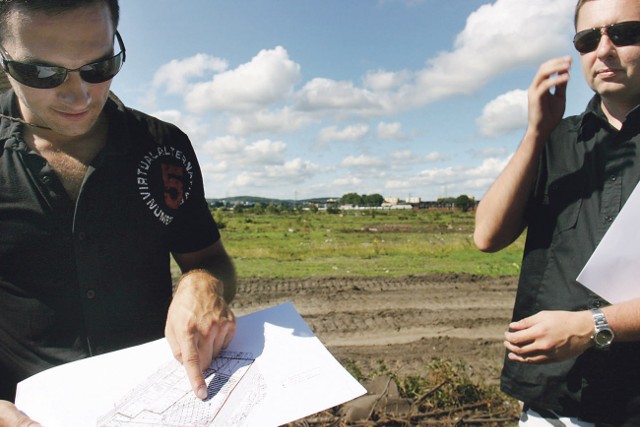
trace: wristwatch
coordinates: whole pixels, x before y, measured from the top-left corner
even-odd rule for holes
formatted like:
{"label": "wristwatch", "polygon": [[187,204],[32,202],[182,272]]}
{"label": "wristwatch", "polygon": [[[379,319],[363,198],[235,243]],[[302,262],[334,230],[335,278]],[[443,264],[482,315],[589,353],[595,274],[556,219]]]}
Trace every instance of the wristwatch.
{"label": "wristwatch", "polygon": [[612,342],[615,336],[614,332],[610,328],[607,321],[605,316],[601,309],[591,309],[592,317],[593,315],[595,325],[594,332],[593,336],[591,338],[593,342],[596,349],[607,349]]}

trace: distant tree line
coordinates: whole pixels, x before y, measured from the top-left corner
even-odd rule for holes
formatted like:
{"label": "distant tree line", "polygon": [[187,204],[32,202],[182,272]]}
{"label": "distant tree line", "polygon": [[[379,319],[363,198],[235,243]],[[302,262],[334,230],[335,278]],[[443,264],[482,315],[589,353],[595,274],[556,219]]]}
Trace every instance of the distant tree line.
{"label": "distant tree line", "polygon": [[318,207],[314,205],[304,206],[300,204],[295,205],[291,204],[255,203],[254,205],[248,206],[237,204],[233,206],[233,212],[237,213],[266,214],[270,214],[302,212],[305,208],[313,212],[318,212]]}
{"label": "distant tree line", "polygon": [[347,193],[340,198],[339,205],[349,205],[365,207],[378,207],[382,205],[384,201],[384,197],[380,194],[376,194],[366,195],[367,194],[360,195],[356,193]]}
{"label": "distant tree line", "polygon": [[472,208],[476,205],[476,201],[468,196],[463,194],[455,198],[451,197],[445,198],[441,198],[437,199],[437,203],[450,203],[456,207],[456,208],[461,210],[465,212]]}

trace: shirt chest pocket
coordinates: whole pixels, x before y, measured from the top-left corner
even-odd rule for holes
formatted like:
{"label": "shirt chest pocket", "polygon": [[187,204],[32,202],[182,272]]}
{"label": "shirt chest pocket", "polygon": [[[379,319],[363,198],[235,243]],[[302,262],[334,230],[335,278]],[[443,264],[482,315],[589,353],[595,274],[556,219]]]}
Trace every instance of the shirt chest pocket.
{"label": "shirt chest pocket", "polygon": [[551,223],[555,223],[554,230],[554,234],[563,233],[569,230],[575,229],[580,215],[586,184],[586,180],[578,176],[565,176],[556,178],[549,176],[549,184],[545,192],[545,202],[547,209],[548,218]]}

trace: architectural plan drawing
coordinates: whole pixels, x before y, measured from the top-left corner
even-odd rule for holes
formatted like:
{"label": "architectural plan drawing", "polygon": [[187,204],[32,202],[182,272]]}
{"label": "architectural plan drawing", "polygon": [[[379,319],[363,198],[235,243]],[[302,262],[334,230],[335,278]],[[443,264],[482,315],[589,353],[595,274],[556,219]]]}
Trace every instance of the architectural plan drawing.
{"label": "architectural plan drawing", "polygon": [[77,361],[46,370],[18,383],[16,406],[34,420],[48,427],[85,427],[90,426],[113,427],[185,426],[196,427],[273,427],[282,425],[335,406],[364,394],[366,390],[345,370],[315,336],[290,302],[238,317],[236,333],[228,348],[213,360],[205,374],[209,397],[203,401],[196,398],[189,385],[184,367],[176,361],[165,339]]}
{"label": "architectural plan drawing", "polygon": [[161,368],[117,403],[116,407],[98,421],[99,427],[136,426],[156,426],[179,427],[187,425],[200,426],[210,426],[235,387],[255,360],[251,353],[223,351],[212,363],[204,374],[208,389],[208,398],[204,401],[196,398],[184,373],[184,368],[177,361],[173,360]]}

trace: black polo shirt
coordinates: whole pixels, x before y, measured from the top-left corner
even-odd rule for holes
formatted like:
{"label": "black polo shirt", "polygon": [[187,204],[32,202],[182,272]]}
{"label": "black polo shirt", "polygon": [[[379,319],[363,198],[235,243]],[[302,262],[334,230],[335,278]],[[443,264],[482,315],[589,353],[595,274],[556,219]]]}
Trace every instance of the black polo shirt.
{"label": "black polo shirt", "polygon": [[[601,109],[599,96],[594,96],[583,115],[565,118],[551,136],[542,156],[537,185],[526,212],[528,230],[513,318],[518,320],[544,310],[563,310],[578,311],[608,304],[575,280],[640,179],[640,109],[636,108],[628,116],[619,132],[610,126]],[[589,350],[575,359],[563,362],[539,365],[513,362],[506,358],[502,376],[502,390],[531,405],[554,410],[562,414],[609,421],[624,419],[632,406],[640,401],[640,343],[614,343],[609,351]]]}
{"label": "black polo shirt", "polygon": [[[166,315],[172,292],[170,269],[170,252],[187,253],[205,248],[219,239],[219,233],[210,213],[204,195],[201,175],[194,151],[186,135],[174,126],[125,107],[110,99],[105,107],[109,122],[108,142],[90,166],[77,201],[73,203],[54,172],[44,159],[28,149],[22,138],[23,124],[5,119],[0,120],[0,398],[12,398],[16,382],[49,367],[91,355],[117,349],[162,337]],[[0,108],[5,115],[21,117],[12,91],[0,97]]]}

